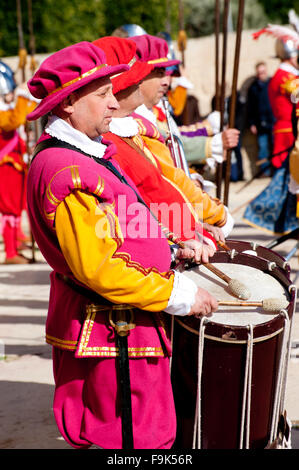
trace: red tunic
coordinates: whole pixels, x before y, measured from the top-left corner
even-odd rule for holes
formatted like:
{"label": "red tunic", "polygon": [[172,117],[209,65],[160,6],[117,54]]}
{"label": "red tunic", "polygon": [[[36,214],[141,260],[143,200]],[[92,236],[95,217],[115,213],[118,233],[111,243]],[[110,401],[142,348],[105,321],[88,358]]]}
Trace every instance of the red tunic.
{"label": "red tunic", "polygon": [[194,213],[195,212],[190,203],[176,184],[172,182],[162,175],[162,173],[159,161],[151,153],[154,163],[139,153],[120,137],[110,132],[104,135],[108,140],[114,142],[117,148],[117,153],[114,157],[129,177],[133,180],[139,191],[144,201],[160,221],[164,227],[167,227],[175,236],[182,240],[192,239],[196,238],[195,231],[202,233],[216,244],[213,238],[205,231],[203,231],[202,226],[197,223]]}
{"label": "red tunic", "polygon": [[272,163],[276,168],[279,168],[288,155],[288,151],[294,142],[294,137],[292,129],[292,116],[293,104],[291,100],[291,93],[296,89],[296,80],[297,76],[294,68],[290,66],[288,70],[282,65],[276,72],[270,81],[268,90],[270,102],[275,119],[274,130],[273,154]]}
{"label": "red tunic", "polygon": [[[12,215],[19,217],[24,209],[26,208],[26,191],[27,167],[23,160],[23,155],[26,151],[26,146],[24,141],[18,136],[18,140],[14,149],[0,159],[0,212],[4,215]],[[0,152],[14,136],[14,131],[8,132],[0,132]]]}

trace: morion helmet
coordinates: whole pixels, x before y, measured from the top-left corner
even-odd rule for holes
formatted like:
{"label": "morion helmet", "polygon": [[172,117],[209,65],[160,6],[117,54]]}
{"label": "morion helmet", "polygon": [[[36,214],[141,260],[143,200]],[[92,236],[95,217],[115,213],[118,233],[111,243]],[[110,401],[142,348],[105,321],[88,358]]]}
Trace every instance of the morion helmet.
{"label": "morion helmet", "polygon": [[1,61],[0,62],[0,95],[5,95],[11,92],[16,88],[16,84],[14,78],[14,74],[12,70],[8,65]]}
{"label": "morion helmet", "polygon": [[285,26],[269,24],[268,26],[254,33],[253,34],[253,39],[258,39],[262,33],[263,34],[271,35],[276,38],[275,48],[276,56],[282,60],[290,59],[292,57],[297,57],[299,50],[299,34],[295,31]]}
{"label": "morion helmet", "polygon": [[112,34],[112,36],[124,37],[125,38],[136,36],[139,36],[147,33],[142,27],[136,24],[126,24],[117,28]]}
{"label": "morion helmet", "polygon": [[280,58],[281,60],[290,59],[291,57],[295,57],[298,56],[298,48],[293,40],[289,39],[285,41],[277,37],[275,45],[275,49],[276,57]]}

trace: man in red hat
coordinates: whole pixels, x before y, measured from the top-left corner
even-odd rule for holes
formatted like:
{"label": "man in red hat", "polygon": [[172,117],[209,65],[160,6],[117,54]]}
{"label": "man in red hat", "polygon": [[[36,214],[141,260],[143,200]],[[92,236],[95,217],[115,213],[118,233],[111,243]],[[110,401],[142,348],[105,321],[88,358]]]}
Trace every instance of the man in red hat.
{"label": "man in red hat", "polygon": [[[212,198],[195,185],[183,172],[175,167],[163,138],[156,127],[150,124],[146,128],[146,132],[151,134],[158,145],[157,151],[153,152],[140,135],[145,125],[145,121],[136,120],[134,110],[138,105],[144,101],[143,95],[140,91],[148,76],[153,77],[152,64],[137,61],[139,69],[144,69],[143,74],[135,73],[133,68],[124,74],[112,78],[113,89],[121,108],[117,110],[110,126],[110,133],[105,136],[116,144],[118,151],[115,157],[126,172],[134,181],[147,204],[151,206],[159,219],[177,236],[185,240],[197,238],[195,232],[203,232],[202,226],[195,225],[202,221],[206,223],[208,228],[218,240],[224,240],[224,235],[220,227],[230,230],[233,224],[232,219],[220,201]],[[99,38],[93,42],[105,51],[109,63],[116,65],[122,61],[129,62],[135,54],[136,47],[131,39],[113,37]],[[171,218],[169,213],[174,207],[175,203],[177,211]],[[206,241],[210,243],[209,236],[205,231]],[[189,225],[187,226],[185,214],[188,214]],[[159,74],[162,69],[155,70],[155,75]],[[165,59],[166,65],[174,63]],[[167,205],[160,209],[163,203]],[[145,80],[139,85],[142,78]],[[202,251],[206,250],[205,244]]]}
{"label": "man in red hat", "polygon": [[[166,117],[161,104],[161,98],[166,95],[169,87],[170,77],[167,71],[172,65],[180,63],[178,60],[168,60],[168,46],[166,40],[151,35],[146,34],[137,36],[131,37],[137,46],[137,55],[141,61],[149,63],[153,65],[154,69],[151,75],[141,84],[141,88],[144,98],[144,104],[135,111],[140,117],[151,121],[159,128],[160,132],[166,135],[168,128]],[[186,157],[189,163],[208,163],[211,167],[217,162],[222,162],[224,157],[224,151],[237,145],[239,137],[239,131],[236,129],[227,129],[220,133],[217,129],[217,117],[215,120],[215,112],[211,118],[211,125],[208,122],[205,134],[200,128],[192,132],[185,132],[181,133],[172,117],[171,120],[171,131],[179,137],[183,144]],[[218,120],[220,126],[220,116]]]}
{"label": "man in red hat", "polygon": [[[34,237],[43,255],[52,268],[50,297],[46,329],[46,341],[53,346],[53,358],[55,389],[53,409],[58,427],[65,440],[77,448],[87,448],[94,444],[102,448],[170,448],[175,440],[176,420],[169,373],[169,358],[171,351],[167,325],[170,315],[198,314],[207,315],[217,308],[217,301],[207,292],[199,288],[182,274],[171,270],[171,247],[160,225],[144,204],[135,185],[114,160],[115,146],[100,136],[108,131],[113,114],[120,107],[112,93],[110,77],[125,73],[132,64],[127,62],[114,66],[108,65],[103,50],[87,42],[82,42],[58,51],[46,59],[29,82],[29,88],[34,97],[41,99],[39,106],[27,118],[32,120],[49,113],[49,120],[35,150],[28,177],[28,209]],[[184,257],[197,256],[194,250],[180,250],[179,255]]]}

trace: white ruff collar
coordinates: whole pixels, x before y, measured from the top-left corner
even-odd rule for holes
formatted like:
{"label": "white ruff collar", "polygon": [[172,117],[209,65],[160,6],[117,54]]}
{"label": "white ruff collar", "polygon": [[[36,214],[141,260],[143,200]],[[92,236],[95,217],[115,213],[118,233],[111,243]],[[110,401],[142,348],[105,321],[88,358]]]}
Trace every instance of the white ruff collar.
{"label": "white ruff collar", "polygon": [[109,128],[112,133],[121,137],[132,137],[138,134],[138,125],[134,118],[130,116],[122,118],[112,118],[112,120],[110,123]]}
{"label": "white ruff collar", "polygon": [[157,127],[157,120],[155,114],[143,104],[144,105],[139,106],[135,111],[135,113],[140,115],[147,119],[156,127]]}
{"label": "white ruff collar", "polygon": [[45,132],[53,137],[73,145],[84,152],[90,155],[100,158],[104,156],[107,146],[101,143],[102,137],[100,136],[95,139],[91,139],[80,131],[74,128],[70,125],[64,120],[54,115],[50,116],[47,124],[45,128]]}
{"label": "white ruff collar", "polygon": [[279,68],[287,72],[292,73],[297,76],[298,74],[299,76],[299,70],[292,65],[286,62],[284,62],[280,64]]}

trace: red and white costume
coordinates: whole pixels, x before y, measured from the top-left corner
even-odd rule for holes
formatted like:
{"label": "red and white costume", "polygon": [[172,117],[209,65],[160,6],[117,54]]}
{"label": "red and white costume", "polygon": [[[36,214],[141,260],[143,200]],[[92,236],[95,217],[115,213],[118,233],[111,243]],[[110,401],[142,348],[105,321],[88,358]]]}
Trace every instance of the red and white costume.
{"label": "red and white costume", "polygon": [[279,168],[284,160],[285,160],[294,142],[294,137],[292,127],[292,118],[293,104],[291,100],[291,95],[296,89],[297,79],[299,71],[290,64],[286,62],[282,62],[280,66],[270,81],[268,90],[271,107],[276,121],[273,128],[274,135],[272,164],[277,168]]}
{"label": "red and white costume", "polygon": [[3,103],[0,109],[0,212],[2,216],[1,223],[1,232],[4,242],[6,261],[13,259],[18,255],[18,240],[20,233],[21,212],[26,209],[26,196],[27,164],[23,161],[23,156],[26,152],[26,145],[24,141],[17,132],[18,127],[25,123],[27,114],[33,110],[37,104],[23,96],[18,96],[15,107],[9,108]]}

